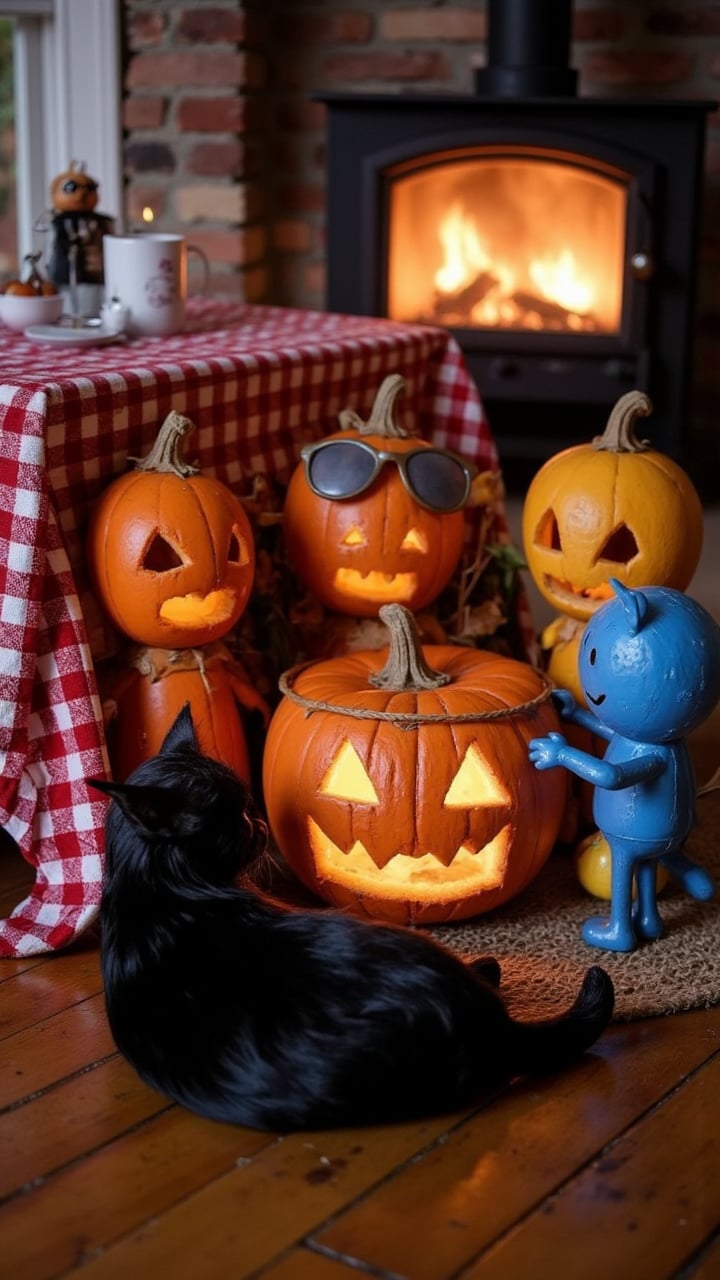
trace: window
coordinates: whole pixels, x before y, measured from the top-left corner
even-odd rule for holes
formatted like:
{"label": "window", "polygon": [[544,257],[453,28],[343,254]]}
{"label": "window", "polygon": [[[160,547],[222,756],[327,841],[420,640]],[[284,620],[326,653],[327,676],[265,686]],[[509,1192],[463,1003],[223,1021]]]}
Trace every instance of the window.
{"label": "window", "polygon": [[122,220],[122,172],[121,168],[119,0],[0,0],[0,19],[14,19],[13,57],[15,132],[15,175],[18,260],[37,246],[32,226],[48,205],[50,182],[55,175],[67,169],[72,159],[85,162],[88,170],[100,183],[102,209]]}

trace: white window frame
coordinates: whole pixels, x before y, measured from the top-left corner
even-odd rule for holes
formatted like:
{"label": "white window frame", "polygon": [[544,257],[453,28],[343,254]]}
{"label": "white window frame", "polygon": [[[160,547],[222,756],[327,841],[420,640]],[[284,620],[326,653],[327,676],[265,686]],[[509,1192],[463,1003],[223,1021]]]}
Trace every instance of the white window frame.
{"label": "white window frame", "polygon": [[20,259],[36,247],[33,224],[48,207],[51,180],[74,160],[85,162],[88,171],[100,184],[100,211],[116,217],[119,231],[123,226],[122,183],[120,32],[120,0],[0,0],[0,16],[15,17],[14,62],[16,118],[16,171],[18,246]]}

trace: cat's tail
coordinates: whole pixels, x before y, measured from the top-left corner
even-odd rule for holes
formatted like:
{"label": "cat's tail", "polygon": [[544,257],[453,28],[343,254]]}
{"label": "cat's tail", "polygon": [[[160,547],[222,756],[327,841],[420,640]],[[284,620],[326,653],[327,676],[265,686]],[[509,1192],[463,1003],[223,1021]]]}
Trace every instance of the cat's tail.
{"label": "cat's tail", "polygon": [[581,1054],[595,1042],[609,1022],[614,1008],[614,990],[611,978],[602,967],[594,966],[587,970],[580,992],[572,1006],[564,1013],[552,1019],[536,1022],[511,1022],[509,1043],[509,1065],[512,1074],[524,1075],[552,1071],[563,1066]]}

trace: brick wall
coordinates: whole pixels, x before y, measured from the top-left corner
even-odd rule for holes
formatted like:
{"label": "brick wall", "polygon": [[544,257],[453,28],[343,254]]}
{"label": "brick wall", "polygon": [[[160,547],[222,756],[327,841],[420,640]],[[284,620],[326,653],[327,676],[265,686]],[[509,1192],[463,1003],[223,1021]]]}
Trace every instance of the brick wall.
{"label": "brick wall", "polygon": [[[134,221],[148,202],[166,226],[183,230],[213,258],[215,290],[282,305],[324,306],[324,108],[310,97],[324,90],[471,90],[473,68],[484,60],[485,11],[483,0],[153,0],[123,0],[126,40],[125,101],[127,213]],[[592,96],[720,97],[720,5],[714,0],[575,0],[572,63],[580,72],[580,93]],[[701,445],[714,451],[720,390],[720,112],[709,118],[699,289],[697,356],[693,416]]]}

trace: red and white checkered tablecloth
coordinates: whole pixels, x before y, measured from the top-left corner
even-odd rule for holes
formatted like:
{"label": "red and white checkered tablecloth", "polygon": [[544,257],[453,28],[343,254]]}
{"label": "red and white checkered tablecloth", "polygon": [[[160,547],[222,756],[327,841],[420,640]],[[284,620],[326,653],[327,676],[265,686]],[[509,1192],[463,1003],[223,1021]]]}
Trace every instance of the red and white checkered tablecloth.
{"label": "red and white checkered tablecloth", "polygon": [[262,470],[286,484],[303,442],[336,430],[338,412],[349,405],[366,418],[381,380],[390,373],[401,373],[406,383],[400,418],[407,429],[457,450],[485,470],[498,470],[498,458],[480,400],[456,341],[446,330],[343,315],[194,300],[182,335],[95,347],[39,344],[0,326],[0,821],[36,869],[34,890],[0,925],[0,956],[32,955],[67,945],[94,920],[99,906],[105,806],[85,784],[89,776],[107,776],[108,766],[93,661],[92,601],[85,573],[83,538],[89,508],[109,479],[125,470],[127,459],[147,452],[164,417],[172,408],[192,419],[198,429],[188,444],[200,467],[245,495],[252,473]]}

